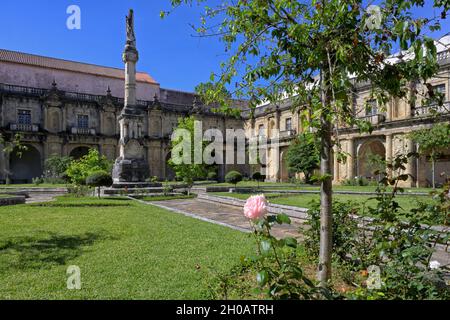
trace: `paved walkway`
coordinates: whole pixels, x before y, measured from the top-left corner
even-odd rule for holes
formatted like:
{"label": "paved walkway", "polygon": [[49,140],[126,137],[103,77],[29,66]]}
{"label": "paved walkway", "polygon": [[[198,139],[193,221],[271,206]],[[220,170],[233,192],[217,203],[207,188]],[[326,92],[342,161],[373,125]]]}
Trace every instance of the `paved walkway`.
{"label": "paved walkway", "polygon": [[[166,201],[148,202],[153,205],[203,220],[214,223],[227,226],[241,231],[248,232],[252,230],[248,220],[243,214],[242,208],[196,199],[184,199],[182,200],[170,200]],[[300,234],[298,231],[301,221],[297,219],[292,219],[292,225],[275,225],[273,228],[273,235],[280,238],[283,237],[288,236],[300,238]]]}
{"label": "paved walkway", "polygon": [[29,198],[26,199],[26,204],[30,203],[47,202],[53,201],[55,198],[56,197],[62,195],[61,193],[42,192],[30,192],[29,194]]}

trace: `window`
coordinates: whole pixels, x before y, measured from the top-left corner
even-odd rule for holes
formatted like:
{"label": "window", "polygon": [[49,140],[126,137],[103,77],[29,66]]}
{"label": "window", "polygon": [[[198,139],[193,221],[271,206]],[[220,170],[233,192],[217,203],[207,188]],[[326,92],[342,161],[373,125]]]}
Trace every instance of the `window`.
{"label": "window", "polygon": [[441,84],[433,86],[433,91],[437,93],[443,94],[445,97],[446,89],[446,85],[444,84]]}
{"label": "window", "polygon": [[30,125],[31,123],[31,111],[29,110],[18,110],[18,122],[19,124],[23,124]]}
{"label": "window", "polygon": [[373,116],[377,114],[378,114],[377,102],[375,99],[371,99],[366,102],[366,116]]}
{"label": "window", "polygon": [[264,136],[265,135],[265,131],[264,126],[263,124],[260,124],[258,128],[258,133],[260,136]]}
{"label": "window", "polygon": [[285,130],[288,131],[292,130],[292,120],[291,118],[287,118],[285,121]]}
{"label": "window", "polygon": [[77,118],[77,127],[80,128],[88,129],[89,127],[89,119],[88,115],[78,115]]}

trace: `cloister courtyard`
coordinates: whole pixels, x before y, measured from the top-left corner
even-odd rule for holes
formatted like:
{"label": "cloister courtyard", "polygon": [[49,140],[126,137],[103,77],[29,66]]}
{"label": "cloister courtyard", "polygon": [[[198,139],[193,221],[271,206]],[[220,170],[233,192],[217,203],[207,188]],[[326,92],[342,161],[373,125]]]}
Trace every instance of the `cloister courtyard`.
{"label": "cloister courtyard", "polygon": [[[242,262],[242,257],[256,254],[251,225],[243,213],[244,200],[253,194],[265,193],[271,213],[284,212],[291,218],[291,225],[274,226],[273,233],[277,238],[293,237],[299,240],[297,251],[299,262],[310,277],[314,278],[317,262],[307,252],[303,244],[302,228],[308,220],[307,210],[319,199],[318,186],[250,181],[244,181],[235,186],[227,183],[199,182],[194,185],[191,196],[183,195],[183,183],[167,182],[177,194],[168,196],[161,193],[141,195],[104,196],[100,199],[95,196],[95,190],[91,190],[92,195],[81,196],[67,193],[67,185],[61,184],[0,186],[1,199],[23,197],[26,203],[0,207],[0,298],[5,299],[215,299],[219,298],[258,299],[259,295],[254,293],[255,280],[250,274],[242,275],[242,282],[230,288],[225,294],[221,288],[220,275],[228,274]],[[358,203],[368,207],[376,205],[374,186],[336,186],[334,196],[337,201]],[[405,190],[398,200],[402,211],[409,211],[419,202],[431,203],[433,199],[426,188]],[[81,274],[81,290],[67,290],[67,268],[72,265],[79,266]],[[345,271],[337,268],[333,281],[336,291],[344,292],[357,289],[346,278]],[[439,246],[432,258],[443,266],[450,264],[450,254],[447,246]]]}
{"label": "cloister courtyard", "polygon": [[225,300],[258,302],[248,314],[257,316],[268,310],[279,319],[284,308],[274,311],[275,300],[318,300],[450,300],[450,32],[450,1],[441,1],[279,0],[211,1],[173,0],[164,1],[79,1],[75,4],[23,0],[2,2],[0,42],[7,47],[0,49],[0,300],[212,300],[171,306],[172,315],[200,315],[207,319],[211,304]]}

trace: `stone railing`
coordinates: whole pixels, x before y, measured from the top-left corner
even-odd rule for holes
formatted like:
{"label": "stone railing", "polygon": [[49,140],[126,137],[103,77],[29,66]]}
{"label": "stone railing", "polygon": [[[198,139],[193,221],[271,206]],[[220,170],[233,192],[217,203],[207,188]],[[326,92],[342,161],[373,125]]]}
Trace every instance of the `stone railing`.
{"label": "stone railing", "polygon": [[412,112],[413,116],[419,117],[423,116],[427,116],[433,114],[433,113],[438,114],[443,114],[450,113],[450,101],[446,101],[442,106],[437,105],[425,106],[420,106],[415,108]]}
{"label": "stone railing", "polygon": [[27,87],[12,85],[4,84],[0,84],[0,91],[24,94],[41,96],[48,92],[48,90],[36,88]]}
{"label": "stone railing", "polygon": [[292,138],[296,136],[296,130],[291,130],[293,129],[289,130],[280,131],[280,136],[278,137],[283,138]]}
{"label": "stone railing", "polygon": [[[47,95],[50,91],[50,89],[46,89],[27,87],[15,85],[3,84],[0,83],[0,92],[14,93],[31,95],[41,97]],[[106,97],[106,95],[96,95],[84,93],[70,92],[62,91],[58,92],[64,97],[71,100],[87,101],[101,103]],[[124,98],[113,97],[111,96],[110,98],[115,104],[122,105],[124,104]],[[137,100],[137,105],[144,106],[148,106],[150,102],[143,100]]]}
{"label": "stone railing", "polygon": [[443,61],[449,59],[450,59],[450,50],[446,50],[448,51],[441,52],[437,54],[437,61],[440,62],[438,61]]}
{"label": "stone railing", "polygon": [[71,132],[72,134],[83,135],[94,135],[96,134],[96,130],[94,129],[86,128],[72,127]]}
{"label": "stone railing", "polygon": [[366,116],[358,117],[359,120],[361,120],[369,122],[373,125],[376,125],[385,122],[386,119],[384,114],[378,114],[374,115],[370,115]]}
{"label": "stone railing", "polygon": [[10,125],[10,129],[11,131],[30,132],[38,132],[39,130],[39,126],[34,124],[25,124],[15,123],[11,123]]}

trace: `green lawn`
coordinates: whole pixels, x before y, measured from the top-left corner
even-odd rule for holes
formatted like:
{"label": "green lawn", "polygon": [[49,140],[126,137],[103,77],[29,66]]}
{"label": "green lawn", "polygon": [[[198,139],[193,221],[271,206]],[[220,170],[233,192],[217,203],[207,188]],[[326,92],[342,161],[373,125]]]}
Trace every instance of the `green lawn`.
{"label": "green lawn", "polygon": [[54,184],[45,183],[37,185],[35,184],[16,184],[0,185],[0,189],[11,189],[30,188],[63,188],[67,187],[67,184]]}
{"label": "green lawn", "polygon": [[[98,200],[94,198],[78,198],[62,197],[55,202],[46,204],[0,207],[0,295],[0,299],[191,299],[208,298],[206,281],[211,273],[210,268],[223,271],[238,263],[241,255],[250,253],[254,249],[253,241],[248,235],[220,226],[197,220],[134,201],[119,199]],[[69,265],[78,265],[81,270],[82,290],[67,290],[66,285],[67,278],[66,271]]]}
{"label": "green lawn", "polygon": [[[275,190],[278,189],[306,190],[310,190],[319,191],[321,187],[314,185],[301,185],[289,183],[263,182],[258,185],[265,188],[270,188]],[[352,191],[371,192],[375,192],[376,186],[350,186],[336,185],[332,187],[336,191]],[[238,182],[237,187],[250,187],[257,188],[258,184],[253,181],[243,181],[239,183]],[[432,188],[405,188],[405,193],[412,192],[428,192],[432,191]],[[234,184],[224,183],[219,183],[213,184],[207,186],[221,186],[230,187],[234,188]]]}
{"label": "green lawn", "polygon": [[[266,198],[272,203],[277,204],[295,206],[305,208],[309,208],[311,204],[311,201],[315,200],[319,201],[321,195],[317,194],[284,195],[282,194],[266,194]],[[363,204],[375,206],[376,204],[376,200],[371,198],[375,196],[369,195],[360,195],[338,194],[334,194],[333,199],[341,201],[353,201],[359,204]],[[418,200],[425,201],[431,201],[429,196],[417,196],[409,195],[407,196],[399,196],[396,198],[403,210],[409,210],[416,206]],[[214,195],[233,197],[240,199],[247,199],[251,194],[230,193],[223,192],[219,193],[210,193]]]}

